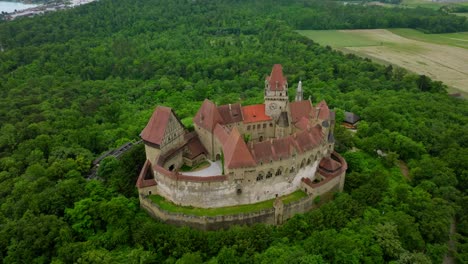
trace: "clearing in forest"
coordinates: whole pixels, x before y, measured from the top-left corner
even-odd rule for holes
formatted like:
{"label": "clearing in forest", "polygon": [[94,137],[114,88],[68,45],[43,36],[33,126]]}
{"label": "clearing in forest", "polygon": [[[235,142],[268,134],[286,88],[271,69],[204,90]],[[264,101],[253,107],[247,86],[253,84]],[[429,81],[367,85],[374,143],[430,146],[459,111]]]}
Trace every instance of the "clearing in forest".
{"label": "clearing in forest", "polygon": [[309,30],[297,31],[301,34],[323,45],[327,45],[348,53],[352,53],[373,59],[378,62],[396,65],[421,75],[423,74],[432,78],[443,82],[450,87],[456,92],[461,92],[466,96],[468,93],[468,33],[436,34],[427,35],[414,30],[404,29],[398,29],[390,31],[383,29],[376,29],[372,30],[329,30],[325,31]]}

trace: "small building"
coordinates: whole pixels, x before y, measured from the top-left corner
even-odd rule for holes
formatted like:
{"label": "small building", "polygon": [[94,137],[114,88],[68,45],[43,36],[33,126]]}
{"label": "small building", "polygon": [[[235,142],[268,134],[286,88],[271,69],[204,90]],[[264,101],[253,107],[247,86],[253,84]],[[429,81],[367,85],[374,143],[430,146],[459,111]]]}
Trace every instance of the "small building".
{"label": "small building", "polygon": [[359,116],[351,112],[345,112],[344,115],[344,119],[342,125],[347,128],[350,129],[356,129],[357,127],[358,121],[359,123],[360,118]]}

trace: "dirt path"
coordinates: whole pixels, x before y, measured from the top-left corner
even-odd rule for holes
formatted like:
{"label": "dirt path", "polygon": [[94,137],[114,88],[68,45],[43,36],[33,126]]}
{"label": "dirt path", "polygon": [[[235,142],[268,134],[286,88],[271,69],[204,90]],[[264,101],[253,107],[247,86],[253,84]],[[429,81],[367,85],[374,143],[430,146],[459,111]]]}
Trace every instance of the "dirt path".
{"label": "dirt path", "polygon": [[399,159],[397,163],[399,167],[401,172],[403,175],[407,180],[411,180],[409,176],[409,169],[404,161],[400,160]]}
{"label": "dirt path", "polygon": [[455,218],[453,218],[451,223],[450,230],[450,238],[448,244],[449,250],[447,254],[445,256],[443,262],[443,264],[452,264],[456,263],[454,258],[451,253],[456,251],[455,244],[453,237],[456,231],[456,223]]}

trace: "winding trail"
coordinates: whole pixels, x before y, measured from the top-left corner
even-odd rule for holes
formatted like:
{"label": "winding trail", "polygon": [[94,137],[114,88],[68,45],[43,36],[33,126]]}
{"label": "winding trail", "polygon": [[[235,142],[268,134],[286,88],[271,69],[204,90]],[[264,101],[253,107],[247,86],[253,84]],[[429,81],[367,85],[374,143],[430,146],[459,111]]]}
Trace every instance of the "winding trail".
{"label": "winding trail", "polygon": [[452,264],[456,263],[454,257],[453,258],[453,253],[456,252],[456,248],[455,245],[454,236],[456,232],[456,221],[454,216],[451,221],[449,239],[448,244],[448,248],[449,248],[447,253],[444,257],[443,264]]}

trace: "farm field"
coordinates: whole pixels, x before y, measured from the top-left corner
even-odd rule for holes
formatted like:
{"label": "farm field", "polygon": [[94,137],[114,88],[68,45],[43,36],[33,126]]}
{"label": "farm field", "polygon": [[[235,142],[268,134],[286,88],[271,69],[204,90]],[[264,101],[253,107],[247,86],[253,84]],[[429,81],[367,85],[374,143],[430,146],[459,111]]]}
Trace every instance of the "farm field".
{"label": "farm field", "polygon": [[465,96],[468,95],[468,33],[437,34],[427,35],[414,30],[398,29],[390,31],[383,29],[375,29],[373,30],[335,30],[319,31],[311,30],[297,31],[301,34],[323,45],[328,45],[344,52],[348,52],[373,59],[381,63],[397,65],[418,74],[423,74],[432,78],[443,82],[451,88],[451,92],[462,92]]}
{"label": "farm field", "polygon": [[451,13],[456,15],[468,17],[468,13]]}
{"label": "farm field", "polygon": [[454,46],[468,49],[468,32],[449,33],[441,34],[426,34],[417,30],[411,29],[407,29],[401,28],[403,29],[389,29],[389,31],[402,37],[410,39],[415,40],[437,44]]}
{"label": "farm field", "polygon": [[438,2],[434,2],[430,0],[403,0],[400,5],[402,6],[413,7],[418,7],[418,6],[437,10],[443,6],[466,6],[468,5],[468,1],[454,1]]}

